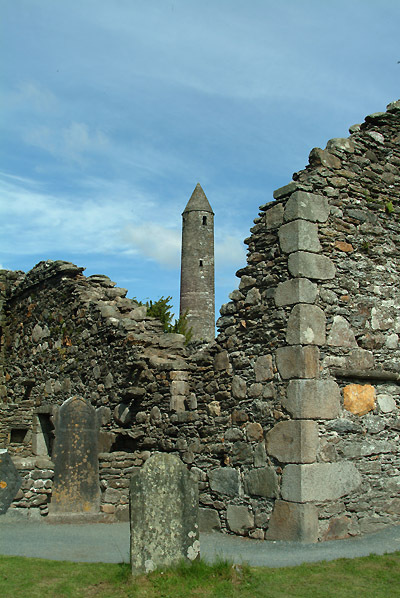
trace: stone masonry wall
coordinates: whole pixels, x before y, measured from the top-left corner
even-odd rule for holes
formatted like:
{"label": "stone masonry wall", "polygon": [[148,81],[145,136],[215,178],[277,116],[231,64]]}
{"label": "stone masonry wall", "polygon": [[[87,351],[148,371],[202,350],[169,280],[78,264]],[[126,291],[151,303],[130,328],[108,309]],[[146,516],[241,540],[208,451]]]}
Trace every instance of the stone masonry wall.
{"label": "stone masonry wall", "polygon": [[60,405],[71,396],[82,396],[96,407],[100,424],[100,456],[101,511],[110,520],[127,520],[129,477],[155,450],[177,453],[198,478],[201,528],[205,530],[219,530],[261,539],[316,541],[366,533],[400,521],[399,271],[400,265],[400,102],[395,102],[385,112],[368,116],[363,124],[350,127],[350,138],[329,140],[326,149],[315,148],[310,152],[309,165],[260,209],[248,240],[247,266],[238,271],[239,286],[221,309],[216,342],[184,344],[182,336],[163,334],[160,324],[105,276],[83,277],[82,269],[65,262],[41,262],[29,274],[2,271],[0,281],[2,303],[0,369],[0,445],[8,448],[25,480],[12,509],[42,517],[49,512],[54,465],[51,459],[54,416]]}
{"label": "stone masonry wall", "polygon": [[238,272],[239,288],[231,294],[231,302],[222,307],[217,342],[214,348],[214,373],[210,364],[207,374],[193,383],[198,398],[204,394],[214,412],[218,412],[223,464],[206,473],[206,490],[201,497],[204,518],[211,516],[210,507],[220,507],[221,522],[231,530],[255,537],[311,541],[356,535],[400,521],[399,387],[399,321],[400,107],[399,101],[389,106],[387,112],[368,116],[362,125],[351,126],[349,139],[330,139],[325,150],[314,148],[307,169],[293,175],[293,181],[273,194],[275,201],[264,205],[246,242],[249,248],[247,266]]}

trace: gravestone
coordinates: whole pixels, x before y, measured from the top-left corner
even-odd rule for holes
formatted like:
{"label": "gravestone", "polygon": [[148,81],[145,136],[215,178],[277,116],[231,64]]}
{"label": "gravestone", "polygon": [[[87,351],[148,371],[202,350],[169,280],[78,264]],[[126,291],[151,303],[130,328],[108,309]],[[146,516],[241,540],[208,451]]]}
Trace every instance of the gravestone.
{"label": "gravestone", "polygon": [[55,439],[53,456],[54,464],[54,479],[51,506],[51,513],[91,513],[99,511],[100,497],[98,455],[98,424],[95,409],[82,398],[72,397],[63,403],[55,417]]}
{"label": "gravestone", "polygon": [[132,476],[130,486],[131,522],[131,565],[133,574],[146,573],[158,567],[174,565],[183,560],[192,561],[199,557],[200,547],[198,537],[198,488],[197,483],[186,467],[176,455],[156,453],[149,458],[141,469]]}
{"label": "gravestone", "polygon": [[21,485],[22,481],[7,450],[5,449],[0,449],[0,515],[5,514],[16,495]]}

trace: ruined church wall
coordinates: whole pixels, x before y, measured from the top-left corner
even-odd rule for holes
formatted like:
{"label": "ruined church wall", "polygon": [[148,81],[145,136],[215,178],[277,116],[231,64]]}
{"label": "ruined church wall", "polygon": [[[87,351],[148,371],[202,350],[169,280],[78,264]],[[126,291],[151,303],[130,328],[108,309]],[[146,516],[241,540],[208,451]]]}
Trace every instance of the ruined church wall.
{"label": "ruined church wall", "polygon": [[[211,409],[228,418],[228,424],[220,424],[221,464],[205,472],[205,487],[200,499],[204,518],[212,520],[211,509],[217,508],[222,526],[242,534],[273,539],[327,539],[369,532],[400,521],[399,387],[399,289],[400,103],[390,105],[387,112],[368,116],[363,124],[352,127],[349,139],[332,139],[325,150],[313,149],[307,169],[295,174],[292,182],[274,193],[275,201],[264,204],[246,243],[249,248],[247,265],[237,273],[240,282],[229,303],[222,307],[213,367],[209,366],[210,383],[203,383],[199,376],[195,384],[198,396],[204,396]],[[224,486],[225,478],[236,482]]]}
{"label": "ruined church wall", "polygon": [[[126,504],[126,486],[132,467],[140,467],[152,450],[175,451],[180,430],[195,407],[188,395],[184,340],[181,335],[163,334],[161,323],[146,315],[146,307],[126,297],[126,290],[118,288],[105,276],[84,277],[81,269],[67,262],[41,262],[29,274],[4,271],[4,325],[2,329],[4,384],[0,406],[0,444],[9,450],[24,480],[13,507],[46,516],[51,497],[54,466],[51,447],[54,436],[54,417],[59,406],[71,396],[81,396],[96,407],[100,426],[100,480],[102,492],[102,510],[110,515],[124,511]],[[173,426],[177,408],[186,402],[189,413]]]}

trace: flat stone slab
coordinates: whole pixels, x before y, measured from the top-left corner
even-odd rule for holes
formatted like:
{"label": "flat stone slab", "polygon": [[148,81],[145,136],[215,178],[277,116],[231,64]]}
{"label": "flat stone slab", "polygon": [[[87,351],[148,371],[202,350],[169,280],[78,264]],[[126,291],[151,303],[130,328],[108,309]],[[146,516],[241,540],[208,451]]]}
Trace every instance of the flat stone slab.
{"label": "flat stone slab", "polygon": [[291,380],[288,385],[286,392],[286,396],[282,399],[282,406],[296,419],[323,419],[330,420],[338,417],[341,411],[340,400],[340,390],[338,384],[333,380]]}
{"label": "flat stone slab", "polygon": [[317,345],[321,346],[325,344],[326,336],[325,337],[326,318],[324,313],[318,306],[306,304],[298,304],[293,307],[288,319],[286,338],[287,343],[291,345],[305,344]]}
{"label": "flat stone slab", "polygon": [[278,370],[283,379],[298,378],[317,378],[319,375],[319,351],[317,347],[313,345],[309,345],[304,347],[299,345],[293,345],[295,346],[279,347],[276,352],[277,366]]}
{"label": "flat stone slab", "polygon": [[54,454],[54,480],[52,498],[50,505],[51,513],[82,513],[99,512],[100,502],[99,468],[98,463],[98,423],[94,407],[81,397],[72,397],[63,403],[56,416]]}
{"label": "flat stone slab", "polygon": [[329,257],[319,254],[302,251],[297,251],[289,255],[288,262],[288,268],[291,275],[295,277],[301,277],[318,280],[329,280],[334,278],[336,273],[336,269],[332,261]]}
{"label": "flat stone slab", "polygon": [[318,225],[314,223],[304,220],[295,220],[280,227],[278,235],[281,249],[284,253],[291,253],[297,251],[304,251],[317,252],[321,251],[321,247],[318,235]]}
{"label": "flat stone slab", "polygon": [[13,501],[22,483],[22,480],[7,450],[5,449],[0,449],[0,515],[5,514]]}
{"label": "flat stone slab", "polygon": [[327,198],[322,196],[298,190],[291,195],[286,204],[284,212],[284,221],[287,222],[298,219],[303,219],[312,222],[326,222],[329,215],[329,204]]}
{"label": "flat stone slab", "polygon": [[154,453],[145,463],[141,469],[132,475],[130,487],[131,520],[130,524],[131,534],[131,565],[133,574],[147,573],[159,567],[169,567],[183,560],[192,561],[198,557],[200,552],[198,518],[198,485],[186,467],[177,456],[164,453]]}
{"label": "flat stone slab", "polygon": [[275,292],[275,302],[278,307],[286,305],[292,305],[298,303],[314,303],[318,292],[318,288],[316,284],[305,278],[295,278],[279,283]]}
{"label": "flat stone slab", "polygon": [[283,463],[313,463],[316,459],[318,444],[318,426],[316,422],[311,420],[286,420],[278,423],[267,433],[266,437],[267,453]]}
{"label": "flat stone slab", "polygon": [[229,467],[220,467],[209,471],[209,481],[211,490],[220,494],[224,494],[230,496],[237,496],[239,493],[239,472],[235,468]]}
{"label": "flat stone slab", "polygon": [[301,465],[290,464],[285,467],[282,476],[282,498],[287,501],[301,503],[334,500],[349,494],[361,484],[361,476],[354,464],[348,461],[342,461],[331,463],[317,463]]}

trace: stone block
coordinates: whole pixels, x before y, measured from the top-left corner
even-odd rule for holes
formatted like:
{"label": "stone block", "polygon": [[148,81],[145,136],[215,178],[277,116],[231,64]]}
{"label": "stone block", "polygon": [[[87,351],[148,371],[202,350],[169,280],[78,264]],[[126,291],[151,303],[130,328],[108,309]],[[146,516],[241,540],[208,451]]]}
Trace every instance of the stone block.
{"label": "stone block", "polygon": [[382,413],[390,413],[396,410],[397,407],[395,399],[389,395],[383,394],[377,396],[377,402]]}
{"label": "stone block", "polygon": [[238,399],[242,399],[246,398],[247,388],[246,381],[239,376],[235,375],[232,380],[232,394],[234,398]]}
{"label": "stone block", "polygon": [[260,303],[261,301],[261,294],[258,288],[254,287],[248,291],[246,295],[245,301],[245,305],[256,305]]}
{"label": "stone block", "polygon": [[227,523],[230,530],[235,533],[239,535],[245,535],[246,532],[254,526],[254,516],[249,510],[246,506],[229,505],[227,509]]}
{"label": "stone block", "polygon": [[343,392],[344,397],[343,406],[347,411],[360,416],[372,411],[375,407],[375,397],[376,399],[375,388],[371,385],[367,385],[351,384],[344,387]]}
{"label": "stone block", "polygon": [[221,412],[221,407],[219,402],[217,401],[211,401],[207,406],[207,410],[209,414],[213,417],[217,417],[220,416]]}
{"label": "stone block", "polygon": [[288,385],[286,395],[282,400],[282,406],[296,419],[323,419],[330,420],[338,417],[341,411],[340,400],[340,389],[336,382],[332,380],[291,380]]}
{"label": "stone block", "polygon": [[291,182],[284,186],[277,189],[273,192],[273,195],[274,199],[279,199],[288,195],[291,195],[297,188],[297,184],[295,181],[291,181]]}
{"label": "stone block", "polygon": [[277,307],[288,305],[292,305],[298,303],[314,303],[317,296],[318,290],[317,285],[306,278],[294,278],[278,284],[275,293],[275,303]]}
{"label": "stone block", "polygon": [[259,496],[275,498],[279,495],[279,488],[278,477],[273,467],[262,467],[251,470],[244,475],[244,485],[246,494],[253,496]]}
{"label": "stone block", "polygon": [[357,342],[354,333],[351,329],[350,325],[344,317],[339,315],[334,317],[330,332],[328,336],[327,343],[329,346],[348,347],[357,347]]}
{"label": "stone block", "polygon": [[254,452],[254,465],[256,468],[265,466],[267,458],[265,447],[265,442],[261,442],[255,447]]}
{"label": "stone block", "polygon": [[258,423],[254,422],[252,422],[246,425],[246,436],[248,441],[250,442],[254,442],[254,441],[258,442],[262,440],[263,440],[263,430],[262,426]]}
{"label": "stone block", "polygon": [[170,410],[175,412],[178,413],[183,412],[186,410],[185,401],[186,397],[184,396],[177,396],[175,395],[170,398]]}
{"label": "stone block", "polygon": [[144,320],[147,316],[147,306],[139,306],[131,311],[129,314],[129,318],[135,321],[140,321]]}
{"label": "stone block", "polygon": [[0,515],[6,513],[22,484],[22,480],[7,450],[5,449],[0,449]]}
{"label": "stone block", "polygon": [[317,378],[319,375],[319,349],[315,346],[308,346],[304,347],[297,345],[298,346],[279,347],[276,352],[277,367],[279,372],[283,379],[300,378]]}
{"label": "stone block", "polygon": [[288,262],[288,268],[291,275],[295,277],[303,277],[318,280],[329,280],[334,278],[336,273],[335,267],[331,259],[326,256],[302,251],[297,251],[289,255]]}
{"label": "stone block", "polygon": [[361,475],[353,463],[345,461],[330,463],[296,464],[289,464],[284,468],[282,478],[282,498],[287,501],[301,503],[334,500],[349,494],[359,487],[361,483]]}
{"label": "stone block", "polygon": [[349,531],[352,523],[350,518],[346,516],[340,516],[342,517],[337,517],[330,520],[328,528],[325,533],[323,539],[324,541],[328,540],[332,540],[343,539],[349,537]]}
{"label": "stone block", "polygon": [[283,463],[313,463],[316,459],[318,444],[318,426],[316,422],[308,420],[286,420],[278,423],[266,434],[266,443],[267,453]]}
{"label": "stone block", "polygon": [[282,204],[276,204],[268,209],[265,213],[265,220],[266,230],[270,230],[278,228],[283,224],[283,220],[284,209]]}
{"label": "stone block", "polygon": [[175,396],[180,395],[187,395],[189,392],[189,383],[183,380],[173,380],[171,383],[170,389],[171,391],[171,395]]}
{"label": "stone block", "polygon": [[294,220],[280,227],[278,234],[281,250],[285,253],[290,253],[298,251],[321,252],[321,246],[318,235],[318,224],[304,220]]}
{"label": "stone block", "polygon": [[320,345],[324,345],[326,340],[325,331],[326,319],[325,314],[322,309],[315,305],[303,304],[296,304],[293,308],[288,319],[286,338],[287,343],[293,345],[303,344]]}
{"label": "stone block", "polygon": [[330,153],[326,150],[322,150],[321,148],[313,148],[309,155],[309,161],[310,165],[315,166],[323,166],[330,169],[341,169],[341,163],[340,159],[336,156]]}
{"label": "stone block", "polygon": [[318,538],[318,512],[316,506],[309,504],[301,504],[280,500],[275,501],[274,509],[270,517],[268,529],[265,536],[267,540],[294,541],[312,543],[317,542]]}
{"label": "stone block", "polygon": [[327,198],[322,196],[301,191],[295,191],[290,197],[286,204],[284,212],[284,221],[287,222],[298,219],[303,219],[312,222],[326,222],[329,216],[329,206]]}
{"label": "stone block", "polygon": [[220,494],[224,494],[230,496],[237,496],[239,493],[239,472],[235,468],[227,467],[220,467],[209,471],[209,481],[211,490]]}
{"label": "stone block", "polygon": [[270,355],[260,355],[256,360],[254,367],[256,382],[260,382],[265,381],[272,380],[274,375],[273,369],[272,356]]}
{"label": "stone block", "polygon": [[218,513],[216,510],[208,508],[199,508],[199,531],[204,533],[208,533],[221,530],[221,525]]}
{"label": "stone block", "polygon": [[161,334],[158,340],[160,347],[171,349],[177,349],[181,348],[185,345],[186,339],[183,334],[173,333],[165,333]]}
{"label": "stone block", "polygon": [[177,564],[181,561],[192,561],[199,557],[198,522],[198,485],[184,464],[175,455],[154,453],[146,462],[140,470],[132,475],[130,486],[131,519],[130,523],[131,539],[131,565],[133,574],[147,573],[158,567],[169,567]]}
{"label": "stone block", "polygon": [[222,351],[218,353],[217,353],[214,358],[214,370],[217,371],[228,371],[230,370],[230,366],[229,359],[227,351]]}
{"label": "stone block", "polygon": [[348,369],[366,370],[374,368],[374,356],[372,352],[361,348],[352,349],[346,359],[346,365]]}

